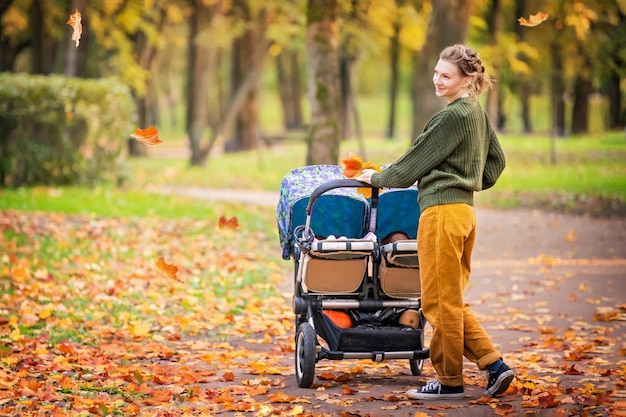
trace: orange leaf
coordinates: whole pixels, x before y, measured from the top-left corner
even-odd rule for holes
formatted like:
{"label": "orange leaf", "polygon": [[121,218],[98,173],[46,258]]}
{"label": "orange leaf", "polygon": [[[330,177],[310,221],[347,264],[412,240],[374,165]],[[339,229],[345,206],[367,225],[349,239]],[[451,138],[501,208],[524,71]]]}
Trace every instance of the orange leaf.
{"label": "orange leaf", "polygon": [[133,139],[152,147],[163,142],[158,138],[159,133],[157,129],[153,126],[149,127],[151,128],[145,129],[137,129],[134,133],[130,135]]}
{"label": "orange leaf", "polygon": [[548,19],[549,15],[550,14],[539,12],[537,14],[531,15],[533,14],[530,15],[528,20],[522,17],[518,19],[518,22],[523,26],[533,27],[538,25],[544,21]]}
{"label": "orange leaf", "polygon": [[234,216],[228,219],[224,216],[223,215],[219,217],[218,228],[220,229],[224,229],[228,228],[233,230],[238,228],[239,227],[238,220],[236,216]]}
{"label": "orange leaf", "polygon": [[156,264],[160,271],[164,273],[166,276],[179,282],[183,282],[177,276],[178,271],[178,267],[175,265],[166,263],[163,257],[159,257],[157,261],[156,260]]}
{"label": "orange leaf", "polygon": [[80,13],[76,8],[76,12],[74,14],[70,15],[69,19],[66,24],[70,25],[73,29],[71,40],[75,41],[75,46],[77,47],[79,46],[80,38],[82,34],[82,22],[81,24],[82,18]]}
{"label": "orange leaf", "polygon": [[347,386],[343,386],[342,394],[345,395],[352,395],[358,393],[359,391],[355,389],[351,388]]}
{"label": "orange leaf", "polygon": [[235,380],[235,376],[233,372],[224,372],[222,378],[223,381],[227,381],[228,382],[233,381]]}
{"label": "orange leaf", "polygon": [[342,160],[343,166],[344,164],[344,169],[343,173],[345,177],[349,178],[353,178],[357,176],[362,172],[363,168],[363,163],[362,158],[359,157],[350,152],[347,159]]}

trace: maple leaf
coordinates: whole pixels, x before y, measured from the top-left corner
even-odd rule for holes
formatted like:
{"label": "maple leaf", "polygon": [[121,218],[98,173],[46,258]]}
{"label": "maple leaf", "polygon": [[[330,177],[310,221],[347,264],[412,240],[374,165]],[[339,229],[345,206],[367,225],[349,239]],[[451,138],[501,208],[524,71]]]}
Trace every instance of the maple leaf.
{"label": "maple leaf", "polygon": [[550,14],[539,12],[538,13],[533,15],[533,14],[530,15],[528,20],[527,20],[523,17],[519,17],[518,21],[520,25],[530,27],[534,27],[540,24],[546,20],[548,19],[549,15]]}
{"label": "maple leaf", "polygon": [[148,146],[153,147],[163,142],[159,138],[159,133],[157,129],[153,126],[149,128],[145,129],[137,129],[133,134],[129,135],[134,139]]}
{"label": "maple leaf", "polygon": [[79,46],[80,38],[82,34],[82,22],[81,24],[82,18],[80,12],[76,9],[75,13],[70,15],[69,19],[66,24],[70,25],[73,29],[71,40],[75,41],[75,46],[77,47]]}
{"label": "maple leaf", "polygon": [[179,278],[177,277],[178,269],[176,265],[171,264],[167,264],[161,255],[155,262],[159,270],[166,275],[166,276],[179,282],[184,282]]}
{"label": "maple leaf", "polygon": [[342,163],[344,167],[343,175],[348,178],[353,178],[359,176],[363,169],[363,161],[361,157],[359,157],[351,152],[349,152],[349,156],[347,159],[343,159]]}
{"label": "maple leaf", "polygon": [[[369,161],[367,162],[363,162],[362,158],[358,156],[351,152],[349,152],[349,158],[341,160],[344,166],[343,175],[348,178],[355,178],[359,176],[364,169],[373,169],[378,172],[380,172],[380,166],[375,165]],[[367,198],[371,198],[371,188],[358,188],[357,192]]]}
{"label": "maple leaf", "polygon": [[222,230],[225,229],[229,229],[233,230],[238,228],[239,226],[238,220],[236,216],[230,217],[232,218],[226,218],[223,214],[219,219],[218,224],[218,228]]}

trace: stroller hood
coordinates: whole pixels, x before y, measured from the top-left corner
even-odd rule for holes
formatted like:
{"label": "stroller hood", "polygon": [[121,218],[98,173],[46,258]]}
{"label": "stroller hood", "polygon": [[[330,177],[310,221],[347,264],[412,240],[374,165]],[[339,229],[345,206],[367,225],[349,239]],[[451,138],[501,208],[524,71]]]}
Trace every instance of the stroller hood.
{"label": "stroller hood", "polygon": [[[285,175],[281,183],[280,194],[276,212],[280,241],[283,251],[283,258],[288,259],[292,250],[294,239],[293,233],[295,228],[300,225],[304,225],[306,221],[306,209],[310,196],[317,187],[329,181],[345,178],[341,167],[336,165],[312,165],[294,169]],[[369,215],[369,202],[353,188],[338,188],[326,192],[316,200],[312,210],[310,228],[316,236],[325,238],[330,235],[360,238],[366,233]]]}

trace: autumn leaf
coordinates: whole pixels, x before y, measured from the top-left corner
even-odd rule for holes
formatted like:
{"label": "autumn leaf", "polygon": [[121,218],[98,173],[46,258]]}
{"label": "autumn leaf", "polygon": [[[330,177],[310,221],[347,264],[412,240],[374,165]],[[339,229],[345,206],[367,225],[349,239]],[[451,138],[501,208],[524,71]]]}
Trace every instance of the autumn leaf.
{"label": "autumn leaf", "polygon": [[239,226],[238,220],[236,216],[230,217],[232,218],[226,218],[223,214],[219,219],[218,224],[218,228],[221,229],[229,229],[233,230],[238,228]]}
{"label": "autumn leaf", "polygon": [[[356,155],[349,151],[349,158],[341,160],[344,166],[343,175],[348,178],[355,178],[359,176],[364,169],[372,169],[378,172],[381,172],[380,166],[375,165],[369,161],[367,162],[363,162],[362,158]],[[356,190],[366,198],[371,198],[371,188],[359,188]]]}
{"label": "autumn leaf", "polygon": [[344,167],[343,175],[348,178],[353,178],[357,177],[361,174],[364,169],[373,169],[380,172],[380,167],[376,165],[369,161],[367,162],[363,162],[362,158],[350,152],[348,158],[341,161]]}
{"label": "autumn leaf", "polygon": [[70,15],[69,19],[66,24],[70,25],[73,29],[71,40],[75,41],[75,46],[77,47],[79,46],[80,38],[82,34],[82,22],[81,24],[82,18],[80,13],[76,8],[76,12],[74,14]]}
{"label": "autumn leaf", "polygon": [[550,14],[539,12],[538,13],[533,15],[533,14],[530,15],[528,20],[522,17],[519,18],[518,21],[520,25],[530,27],[534,27],[540,24],[544,21],[548,19],[549,15]]}
{"label": "autumn leaf", "polygon": [[129,135],[134,139],[148,146],[153,147],[163,142],[158,138],[159,132],[153,125],[149,128],[145,129],[137,129],[133,134]]}
{"label": "autumn leaf", "polygon": [[156,262],[155,262],[159,270],[166,275],[166,276],[179,282],[183,281],[177,277],[178,269],[179,268],[175,265],[166,263],[163,257],[159,257]]}
{"label": "autumn leaf", "polygon": [[352,178],[356,177],[360,175],[363,169],[363,162],[362,158],[357,156],[350,151],[348,158],[341,161],[344,167],[343,175],[348,178]]}

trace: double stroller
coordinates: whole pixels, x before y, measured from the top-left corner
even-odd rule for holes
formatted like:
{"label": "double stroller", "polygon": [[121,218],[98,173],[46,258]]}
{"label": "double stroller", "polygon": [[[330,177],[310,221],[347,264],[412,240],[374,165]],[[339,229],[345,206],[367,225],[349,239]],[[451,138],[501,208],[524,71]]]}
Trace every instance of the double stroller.
{"label": "double stroller", "polygon": [[[421,312],[420,286],[416,236],[419,216],[416,187],[381,191],[357,180],[344,178],[341,166],[332,165],[313,165],[295,169],[286,174],[282,180],[277,211],[277,219],[283,259],[294,261],[294,281],[293,310],[295,314],[295,374],[299,387],[308,388],[313,384],[316,363],[321,360],[370,359],[376,362],[407,359],[413,376],[421,374],[424,361],[430,354],[424,347],[424,318]],[[363,187],[372,195],[366,198],[362,193]]]}

